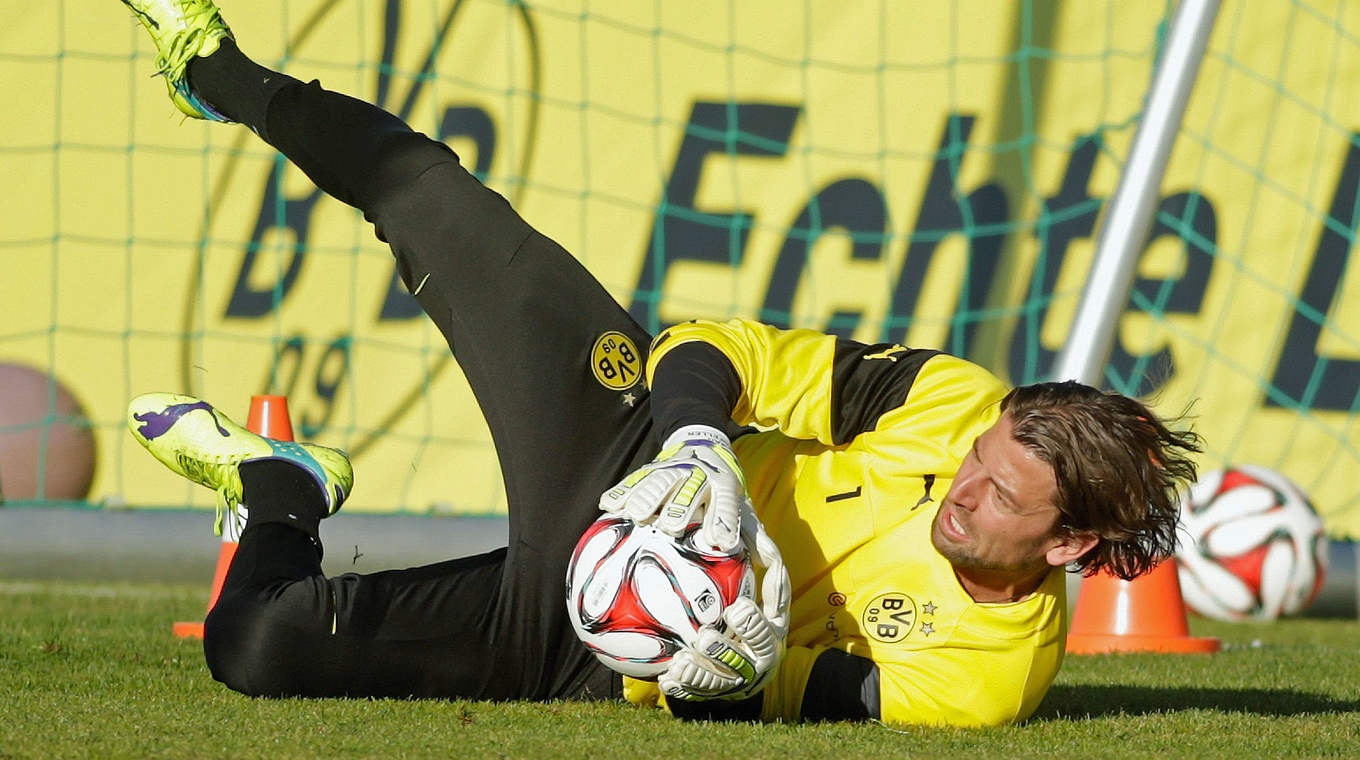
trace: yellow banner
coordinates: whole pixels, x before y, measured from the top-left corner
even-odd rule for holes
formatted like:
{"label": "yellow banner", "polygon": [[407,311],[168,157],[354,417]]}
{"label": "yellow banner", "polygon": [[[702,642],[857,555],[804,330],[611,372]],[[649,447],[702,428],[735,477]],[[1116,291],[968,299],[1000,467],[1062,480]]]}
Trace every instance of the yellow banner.
{"label": "yellow banner", "polygon": [[[1093,252],[1095,229],[1117,182],[1153,70],[1163,3],[1061,3],[625,2],[228,2],[222,9],[246,52],[264,64],[376,103],[448,143],[532,223],[574,253],[635,316],[651,327],[687,318],[739,315],[961,352],[1015,383],[1043,380],[1068,329]],[[41,368],[73,391],[96,426],[96,471],[89,501],[209,506],[212,495],[169,476],[128,437],[120,418],[128,398],[153,389],[196,393],[243,420],[252,393],[287,394],[297,435],[352,452],[358,481],[349,510],[491,513],[505,506],[485,423],[442,339],[393,278],[392,257],[355,210],[323,195],[245,128],[183,120],[167,101],[150,42],[118,4],[0,2],[7,21],[0,33],[1,171],[9,187],[1,218],[0,360]],[[1333,10],[1225,2],[1163,185],[1158,217],[1112,360],[1116,387],[1153,399],[1163,414],[1191,410],[1209,445],[1204,467],[1245,461],[1279,469],[1309,491],[1335,534],[1359,534],[1360,266],[1349,266],[1360,172],[1360,102],[1349,95],[1360,82],[1359,22]]]}

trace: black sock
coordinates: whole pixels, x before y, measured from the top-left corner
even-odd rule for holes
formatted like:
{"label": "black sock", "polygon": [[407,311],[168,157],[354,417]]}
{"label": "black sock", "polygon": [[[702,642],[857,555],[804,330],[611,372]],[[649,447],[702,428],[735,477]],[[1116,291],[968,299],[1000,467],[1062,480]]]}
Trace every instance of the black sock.
{"label": "black sock", "polygon": [[232,120],[249,126],[258,134],[264,135],[267,108],[270,100],[281,89],[293,84],[300,84],[299,80],[259,65],[243,54],[232,39],[222,39],[218,50],[206,57],[195,57],[188,64],[187,77],[195,93],[213,107]]}
{"label": "black sock", "polygon": [[238,466],[243,486],[243,501],[248,513],[247,526],[265,523],[280,523],[294,527],[305,532],[315,540],[319,534],[319,522],[327,513],[324,492],[313,476],[301,467],[288,461],[264,459],[245,462]]}

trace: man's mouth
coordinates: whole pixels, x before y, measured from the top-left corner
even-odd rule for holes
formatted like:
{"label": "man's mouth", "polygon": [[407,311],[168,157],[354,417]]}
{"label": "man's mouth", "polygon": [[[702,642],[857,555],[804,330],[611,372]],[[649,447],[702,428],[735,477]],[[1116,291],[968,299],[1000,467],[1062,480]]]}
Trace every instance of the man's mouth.
{"label": "man's mouth", "polygon": [[951,534],[951,538],[966,538],[968,534],[966,530],[956,518],[954,509],[948,508],[943,516],[944,527],[947,533]]}

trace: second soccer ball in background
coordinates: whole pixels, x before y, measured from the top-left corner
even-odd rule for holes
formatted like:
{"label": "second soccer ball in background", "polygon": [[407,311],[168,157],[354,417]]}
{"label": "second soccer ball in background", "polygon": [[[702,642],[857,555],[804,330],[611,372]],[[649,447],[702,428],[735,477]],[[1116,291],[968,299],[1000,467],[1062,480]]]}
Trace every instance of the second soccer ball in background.
{"label": "second soccer ball in background", "polygon": [[1220,620],[1237,621],[1250,620],[1265,621],[1303,612],[1321,590],[1327,567],[1327,541],[1322,520],[1300,488],[1279,472],[1253,465],[1238,465],[1206,473],[1189,489],[1182,502],[1180,543],[1177,556],[1182,594],[1188,606],[1197,613]]}

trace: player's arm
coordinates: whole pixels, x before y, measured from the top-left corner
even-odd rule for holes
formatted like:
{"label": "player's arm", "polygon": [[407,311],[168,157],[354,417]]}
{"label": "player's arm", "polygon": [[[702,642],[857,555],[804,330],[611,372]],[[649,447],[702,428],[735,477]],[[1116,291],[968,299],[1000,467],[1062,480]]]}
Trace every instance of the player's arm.
{"label": "player's arm", "polygon": [[[732,427],[754,423],[776,427],[790,437],[815,439],[832,445],[845,443],[861,433],[875,429],[881,418],[895,413],[894,420],[915,414],[904,406],[924,366],[940,352],[887,344],[869,345],[806,330],[782,330],[753,321],[736,319],[723,323],[695,321],[671,327],[654,341],[647,365],[654,422],[665,442],[657,459],[633,473],[603,495],[600,508],[641,522],[654,520],[657,527],[676,536],[702,513],[704,536],[713,547],[728,551],[737,544],[740,516],[737,511],[745,495],[745,482],[729,446]],[[940,397],[940,388],[962,389],[972,404],[980,395],[972,374],[987,375],[983,369],[950,357],[967,375],[965,383],[933,383],[916,406],[920,408],[946,408],[960,399]]]}
{"label": "player's arm", "polygon": [[759,605],[748,599],[740,599],[723,611],[723,626],[704,626],[696,643],[677,654],[660,681],[663,689],[675,700],[742,700],[759,691],[773,674],[783,654],[791,594],[787,570],[778,549],[755,514],[746,493],[744,478],[730,444],[731,413],[740,394],[740,382],[729,360],[718,350],[700,342],[685,346],[651,367],[651,404],[655,427],[665,439],[658,456],[601,496],[601,508],[607,512],[624,515],[678,536],[695,523],[701,523],[700,539],[725,552],[743,545],[756,565],[764,568]]}
{"label": "player's arm", "polygon": [[762,720],[877,720],[891,724],[974,726],[1003,725],[1027,718],[1041,701],[1056,674],[1061,658],[1061,642],[1050,629],[1036,650],[1033,639],[1020,638],[998,647],[972,639],[949,646],[909,652],[886,651],[878,662],[834,648],[823,649],[791,647],[783,665],[766,692],[761,716]]}
{"label": "player's arm", "polygon": [[650,381],[651,413],[657,433],[664,440],[685,425],[705,425],[735,435],[740,428],[731,419],[742,392],[741,380],[729,359],[714,346],[701,342],[690,342],[676,347],[666,355],[665,360],[653,364]]}
{"label": "player's arm", "polygon": [[694,344],[674,353],[651,378],[651,406],[654,425],[664,443],[656,458],[604,493],[599,504],[603,511],[626,516],[638,522],[649,522],[670,535],[679,536],[695,521],[702,520],[702,537],[708,543],[721,551],[732,551],[741,543],[740,520],[746,493],[743,474],[731,448],[731,413],[741,388],[731,364],[721,353],[703,344]]}
{"label": "player's arm", "polygon": [[[798,671],[798,675],[786,679],[792,683],[777,684],[769,690],[740,701],[707,701],[687,702],[668,699],[667,708],[676,717],[695,720],[758,720],[765,716],[788,720],[828,721],[880,719],[879,667],[871,660],[836,649],[815,650],[803,647],[790,647],[785,666],[787,670]],[[796,681],[806,676],[801,702],[795,707],[790,703],[787,710],[782,708],[785,691],[796,691]],[[767,696],[774,703],[769,711],[764,710]]]}
{"label": "player's arm", "polygon": [[822,721],[880,720],[886,723],[972,726],[1005,724],[1024,717],[1033,709],[1020,700],[1020,692],[1031,687],[1041,696],[1047,684],[1031,684],[1025,675],[1028,671],[1003,657],[971,647],[919,653],[908,662],[881,663],[835,648],[790,647],[778,673],[764,691],[745,701],[729,703],[666,701],[666,708],[678,718],[703,720]]}
{"label": "player's arm", "polygon": [[776,427],[790,437],[815,439],[835,446],[875,427],[882,416],[903,405],[924,364],[941,352],[884,344],[870,345],[807,330],[783,330],[748,320],[736,319],[721,323],[696,320],[671,327],[654,341],[647,371],[653,384],[669,381],[672,356],[720,353],[735,376],[735,385],[725,380],[723,404],[730,404],[729,413],[735,422]]}
{"label": "player's arm", "polygon": [[875,719],[881,718],[879,668],[872,660],[835,649],[825,649],[816,656],[805,687],[799,711],[800,719],[812,721],[829,721]]}

